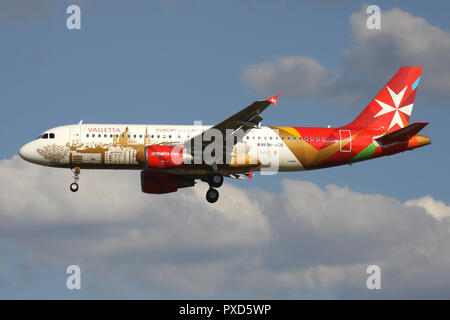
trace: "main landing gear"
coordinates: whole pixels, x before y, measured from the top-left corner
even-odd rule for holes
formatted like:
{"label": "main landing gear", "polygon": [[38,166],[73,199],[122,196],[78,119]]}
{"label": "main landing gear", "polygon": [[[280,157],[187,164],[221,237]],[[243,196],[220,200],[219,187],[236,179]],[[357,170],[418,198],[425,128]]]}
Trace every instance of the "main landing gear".
{"label": "main landing gear", "polygon": [[222,175],[217,173],[215,173],[209,176],[207,181],[210,187],[206,194],[206,198],[209,203],[214,203],[218,200],[219,196],[219,192],[215,189],[213,188],[218,188],[222,186],[224,179]]}
{"label": "main landing gear", "polygon": [[215,189],[210,187],[206,194],[206,198],[209,203],[214,203],[218,200],[219,196],[219,192]]}
{"label": "main landing gear", "polygon": [[72,169],[74,182],[71,184],[70,185],[70,190],[73,192],[77,192],[79,188],[78,182],[80,174],[81,169],[78,167],[76,167]]}

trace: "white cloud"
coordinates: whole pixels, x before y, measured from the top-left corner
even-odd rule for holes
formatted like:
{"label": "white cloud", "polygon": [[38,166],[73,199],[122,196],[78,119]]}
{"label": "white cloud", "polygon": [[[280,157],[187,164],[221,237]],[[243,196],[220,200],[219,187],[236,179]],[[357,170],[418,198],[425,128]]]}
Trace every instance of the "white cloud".
{"label": "white cloud", "polygon": [[413,15],[398,8],[394,8],[387,11],[382,11],[381,18],[382,30],[370,30],[366,28],[367,15],[364,9],[357,13],[352,14],[350,20],[355,41],[355,46],[348,51],[344,58],[344,66],[352,71],[360,73],[366,72],[370,76],[376,76],[381,82],[383,76],[404,65],[420,65],[424,67],[421,88],[425,94],[449,97],[450,87],[450,32],[441,29],[428,23],[425,19]]}
{"label": "white cloud", "polygon": [[416,206],[421,207],[425,209],[427,213],[431,215],[437,219],[443,219],[450,216],[450,205],[446,205],[443,201],[439,201],[435,200],[429,195],[416,199],[406,201],[405,204],[407,206]]}
{"label": "white cloud", "polygon": [[[236,196],[237,190],[231,188],[223,197],[223,206],[208,206],[204,200],[205,186],[191,189],[184,189],[177,193],[163,196],[150,196],[140,193],[139,171],[131,172],[118,171],[114,172],[82,171],[80,192],[75,193],[67,192],[71,177],[70,170],[43,168],[25,163],[16,156],[12,159],[0,161],[0,177],[6,187],[0,189],[1,216],[5,219],[0,228],[6,230],[20,230],[24,224],[39,227],[58,226],[66,226],[74,224],[89,225],[103,224],[112,230],[102,235],[105,240],[88,248],[99,253],[111,250],[127,250],[128,246],[137,247],[172,242],[176,245],[179,240],[185,246],[205,247],[212,246],[233,246],[251,245],[270,240],[270,229],[266,219],[260,212],[259,205],[250,198]],[[125,229],[114,229],[116,224],[127,223],[136,221]],[[243,211],[229,210],[228,206],[238,207]],[[151,230],[141,229],[146,223]],[[207,234],[209,241],[204,241]]]}
{"label": "white cloud", "polygon": [[275,92],[279,92],[287,96],[300,98],[310,96],[324,97],[350,104],[368,102],[395,73],[401,66],[410,65],[419,65],[424,67],[420,91],[431,96],[450,97],[450,33],[430,24],[426,20],[396,8],[386,11],[382,11],[381,18],[382,30],[370,30],[365,26],[368,17],[364,8],[359,12],[352,14],[350,20],[354,41],[354,45],[343,54],[339,68],[333,69],[326,68],[318,61],[312,58],[303,56],[293,56],[264,61],[256,64],[243,67],[241,79],[243,83],[265,95]]}
{"label": "white cloud", "polygon": [[330,75],[326,68],[314,59],[302,56],[293,56],[276,59],[275,61],[265,61],[259,64],[244,66],[242,69],[241,81],[249,86],[265,95],[273,95],[277,93],[286,96],[310,95],[318,93],[320,89],[328,80]]}
{"label": "white cloud", "polygon": [[[347,188],[331,185],[323,189],[313,183],[294,180],[282,180],[282,192],[278,195],[256,190],[247,190],[226,185],[221,188],[221,198],[213,206],[204,200],[206,183],[168,195],[145,195],[140,192],[138,172],[106,171],[82,171],[81,190],[76,195],[69,191],[70,171],[33,166],[16,157],[0,161],[0,177],[4,186],[0,190],[0,241],[13,244],[30,252],[27,262],[31,267],[40,263],[52,264],[62,269],[76,261],[95,278],[102,279],[111,287],[119,277],[121,283],[139,283],[141,288],[147,288],[151,297],[235,297],[275,298],[294,297],[299,293],[324,293],[346,298],[383,297],[407,298],[412,297],[450,297],[450,280],[447,275],[450,265],[450,248],[449,219],[435,219],[448,214],[448,206],[428,196],[405,203],[382,195],[358,193]],[[382,291],[376,292],[366,290],[366,266],[377,263],[382,269]],[[0,279],[9,276],[0,267]]]}

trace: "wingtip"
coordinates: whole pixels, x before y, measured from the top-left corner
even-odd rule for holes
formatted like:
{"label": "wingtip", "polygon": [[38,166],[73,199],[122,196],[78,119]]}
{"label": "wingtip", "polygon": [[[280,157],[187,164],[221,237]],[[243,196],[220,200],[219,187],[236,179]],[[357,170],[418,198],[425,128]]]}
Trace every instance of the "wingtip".
{"label": "wingtip", "polygon": [[277,104],[277,100],[280,95],[278,94],[266,100],[268,101],[274,105],[275,107]]}

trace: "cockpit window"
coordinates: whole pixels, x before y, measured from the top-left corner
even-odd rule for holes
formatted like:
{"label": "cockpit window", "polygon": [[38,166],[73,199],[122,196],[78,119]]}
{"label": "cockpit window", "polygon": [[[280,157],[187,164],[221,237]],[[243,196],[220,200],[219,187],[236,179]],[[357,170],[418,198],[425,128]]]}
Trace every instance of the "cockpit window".
{"label": "cockpit window", "polygon": [[54,133],[50,133],[49,136],[50,139],[54,139],[55,138],[55,134]]}
{"label": "cockpit window", "polygon": [[42,138],[43,139],[48,139],[48,135],[49,136],[47,133],[43,135]]}

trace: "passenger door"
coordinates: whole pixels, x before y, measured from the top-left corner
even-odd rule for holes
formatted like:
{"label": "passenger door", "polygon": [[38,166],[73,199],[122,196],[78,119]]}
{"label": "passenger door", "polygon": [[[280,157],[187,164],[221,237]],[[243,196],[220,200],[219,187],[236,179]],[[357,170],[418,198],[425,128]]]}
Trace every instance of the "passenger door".
{"label": "passenger door", "polygon": [[73,147],[77,148],[81,146],[81,124],[77,125],[75,125],[70,127],[70,146]]}

